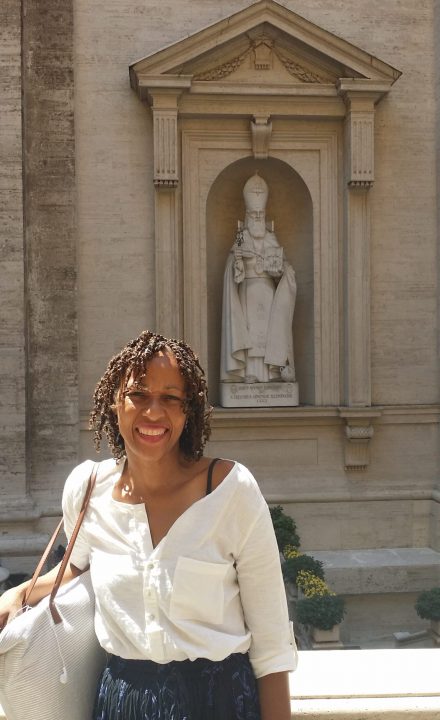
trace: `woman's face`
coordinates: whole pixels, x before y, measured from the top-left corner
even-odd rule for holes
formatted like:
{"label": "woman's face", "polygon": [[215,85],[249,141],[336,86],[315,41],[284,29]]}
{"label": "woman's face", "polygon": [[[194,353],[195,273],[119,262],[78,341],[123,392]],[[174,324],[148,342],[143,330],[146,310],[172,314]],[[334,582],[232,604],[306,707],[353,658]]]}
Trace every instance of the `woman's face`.
{"label": "woman's face", "polygon": [[186,396],[186,388],[184,379],[180,372],[176,358],[171,352],[160,351],[150,360],[144,375],[129,378],[126,387],[119,392],[116,408],[119,430],[124,440],[127,458],[134,457],[150,461],[159,461],[173,455],[179,456],[179,439],[185,425],[186,417],[183,407]]}

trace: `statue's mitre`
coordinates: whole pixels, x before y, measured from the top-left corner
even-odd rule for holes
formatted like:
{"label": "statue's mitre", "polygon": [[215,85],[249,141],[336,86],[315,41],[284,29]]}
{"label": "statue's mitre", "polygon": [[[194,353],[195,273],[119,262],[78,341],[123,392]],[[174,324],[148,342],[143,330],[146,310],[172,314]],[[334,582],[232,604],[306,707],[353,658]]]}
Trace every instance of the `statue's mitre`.
{"label": "statue's mitre", "polygon": [[248,179],[243,188],[243,195],[247,212],[248,211],[258,211],[265,210],[269,191],[268,186],[262,177],[256,172],[252,177]]}

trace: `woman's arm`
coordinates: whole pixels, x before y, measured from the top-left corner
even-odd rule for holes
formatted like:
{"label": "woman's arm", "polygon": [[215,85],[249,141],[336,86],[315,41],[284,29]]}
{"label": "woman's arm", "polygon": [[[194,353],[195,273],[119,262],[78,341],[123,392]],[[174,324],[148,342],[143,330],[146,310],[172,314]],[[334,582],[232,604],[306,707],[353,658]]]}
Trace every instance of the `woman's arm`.
{"label": "woman's arm", "polygon": [[[0,598],[0,629],[13,619],[20,610],[26,591],[31,581],[29,580],[5,592]],[[42,599],[50,594],[56,579],[61,562],[56,567],[38,579],[33,589],[30,597],[27,601],[29,605],[35,605]],[[62,585],[84,572],[70,563],[66,568],[62,581]]]}
{"label": "woman's arm", "polygon": [[279,672],[266,675],[257,680],[260,704],[261,712],[261,720],[291,720],[289,680],[289,676],[288,672]]}

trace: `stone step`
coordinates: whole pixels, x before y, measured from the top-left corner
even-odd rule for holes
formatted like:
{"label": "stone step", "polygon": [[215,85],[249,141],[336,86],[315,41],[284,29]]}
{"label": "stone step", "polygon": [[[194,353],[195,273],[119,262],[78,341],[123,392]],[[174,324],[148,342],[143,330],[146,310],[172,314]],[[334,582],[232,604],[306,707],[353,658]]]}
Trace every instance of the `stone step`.
{"label": "stone step", "polygon": [[323,562],[327,582],[336,593],[347,595],[405,592],[420,592],[436,585],[440,585],[440,553],[428,547],[413,547],[409,548],[395,548],[325,551],[306,550],[308,554]]}
{"label": "stone step", "polygon": [[[290,676],[292,719],[326,720],[440,720],[440,688],[438,669],[440,649],[407,649],[402,650],[340,650],[300,651],[298,670]],[[0,720],[5,720],[5,716],[0,709]]]}
{"label": "stone step", "polygon": [[[10,533],[4,534],[0,537],[0,558],[15,557],[20,557],[22,556],[39,558],[45,549],[50,538],[50,533],[29,533],[23,534]],[[7,566],[7,560],[3,563]]]}

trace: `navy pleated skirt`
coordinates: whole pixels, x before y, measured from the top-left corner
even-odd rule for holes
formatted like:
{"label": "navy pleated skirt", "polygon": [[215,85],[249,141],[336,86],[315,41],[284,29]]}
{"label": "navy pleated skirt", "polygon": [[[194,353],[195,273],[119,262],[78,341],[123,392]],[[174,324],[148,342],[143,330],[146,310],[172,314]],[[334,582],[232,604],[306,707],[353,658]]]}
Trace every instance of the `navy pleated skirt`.
{"label": "navy pleated skirt", "polygon": [[204,659],[176,661],[161,665],[147,660],[126,660],[112,655],[101,677],[96,697],[93,720],[261,720],[256,680],[247,655],[236,653],[221,661],[212,661]]}

